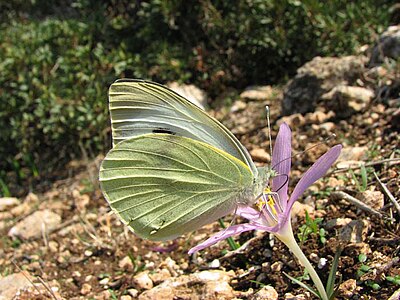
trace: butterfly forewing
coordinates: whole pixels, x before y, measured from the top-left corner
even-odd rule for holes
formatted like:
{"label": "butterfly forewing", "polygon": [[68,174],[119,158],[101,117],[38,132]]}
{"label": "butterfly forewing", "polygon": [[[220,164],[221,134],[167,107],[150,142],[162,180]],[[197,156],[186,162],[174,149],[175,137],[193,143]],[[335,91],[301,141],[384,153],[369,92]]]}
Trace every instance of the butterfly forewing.
{"label": "butterfly forewing", "polygon": [[161,133],[163,132],[194,139],[211,145],[228,153],[247,164],[255,177],[257,174],[257,170],[248,152],[228,129],[219,122],[205,113],[205,112],[189,101],[166,87],[152,82],[137,80],[131,80],[125,79],[118,81],[111,85],[109,92],[109,105],[111,117],[113,144],[115,145],[119,142],[132,137],[150,133]]}
{"label": "butterfly forewing", "polygon": [[248,166],[233,156],[219,149],[193,139],[167,134],[148,134],[127,139],[117,144],[107,155],[102,164],[100,172],[100,180],[104,194],[111,207],[121,218],[128,225],[140,236],[152,240],[168,240],[179,236],[186,232],[195,230],[233,211],[239,201],[247,197],[252,197],[254,176]]}

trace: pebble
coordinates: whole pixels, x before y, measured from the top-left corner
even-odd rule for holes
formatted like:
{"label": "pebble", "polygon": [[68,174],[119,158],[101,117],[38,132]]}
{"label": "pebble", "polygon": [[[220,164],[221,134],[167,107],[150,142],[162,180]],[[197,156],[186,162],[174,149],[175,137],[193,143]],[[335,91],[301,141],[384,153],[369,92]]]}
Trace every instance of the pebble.
{"label": "pebble", "polygon": [[348,279],[340,284],[339,289],[339,295],[342,297],[349,298],[353,296],[357,291],[357,283],[355,279]]}
{"label": "pebble", "polygon": [[2,278],[0,278],[0,299],[3,300],[9,300],[14,299],[14,297],[18,291],[27,287],[31,285],[31,283],[27,278],[26,276],[31,277],[25,272],[24,274],[22,272],[18,273],[12,274]]}
{"label": "pebble", "polygon": [[356,198],[372,208],[379,211],[379,210],[383,208],[384,204],[384,196],[382,192],[378,191],[367,190],[367,191],[360,192],[354,197]]}
{"label": "pebble", "polygon": [[144,290],[148,290],[153,288],[153,282],[149,276],[149,275],[148,271],[144,271],[137,274],[133,277],[133,282],[138,289]]}
{"label": "pebble", "polygon": [[339,240],[348,242],[353,243],[357,243],[364,242],[365,240],[370,226],[370,222],[366,220],[354,220],[349,223],[341,228],[339,231]]}
{"label": "pebble", "polygon": [[276,262],[271,265],[271,271],[274,272],[280,272],[282,270],[283,266],[283,262],[279,261]]}
{"label": "pebble", "polygon": [[86,283],[85,282],[82,286],[82,287],[80,291],[81,294],[83,295],[87,295],[91,292],[92,288],[92,286],[90,284]]}
{"label": "pebble", "polygon": [[3,197],[1,198],[0,199],[0,211],[4,211],[9,209],[12,207],[16,206],[20,204],[20,200],[18,198],[12,197]]}
{"label": "pebble", "polygon": [[50,232],[58,226],[61,222],[61,217],[57,214],[49,210],[43,210],[41,211],[37,211],[25,218],[19,222],[9,230],[8,235],[12,237],[17,237],[26,240],[30,239],[39,238],[42,236],[43,230]]}
{"label": "pebble", "polygon": [[240,95],[240,98],[248,100],[265,101],[276,97],[276,93],[272,87],[268,85],[266,86],[250,86],[245,89]]}
{"label": "pebble", "polygon": [[276,290],[271,286],[269,285],[265,285],[267,286],[264,286],[258,291],[253,295],[249,297],[249,300],[262,300],[266,299],[271,300],[277,300],[278,298],[278,294]]}
{"label": "pebble", "polygon": [[271,162],[271,157],[270,155],[265,149],[261,148],[256,148],[252,150],[251,149],[250,153],[254,161],[269,163]]}

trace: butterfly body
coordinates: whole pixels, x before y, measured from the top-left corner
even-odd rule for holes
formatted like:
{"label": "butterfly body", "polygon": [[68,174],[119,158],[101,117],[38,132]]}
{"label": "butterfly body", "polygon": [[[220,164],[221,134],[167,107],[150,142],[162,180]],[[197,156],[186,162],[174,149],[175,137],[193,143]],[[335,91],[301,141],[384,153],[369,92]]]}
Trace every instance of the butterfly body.
{"label": "butterfly body", "polygon": [[103,192],[113,211],[139,236],[152,240],[167,240],[175,238],[189,231],[193,231],[234,211],[238,204],[252,205],[262,192],[270,174],[266,168],[257,169],[247,151],[233,135],[223,125],[187,100],[165,87],[151,82],[136,80],[118,81],[111,86],[109,96],[113,141],[114,147],[107,155],[102,164],[100,171],[100,181]]}

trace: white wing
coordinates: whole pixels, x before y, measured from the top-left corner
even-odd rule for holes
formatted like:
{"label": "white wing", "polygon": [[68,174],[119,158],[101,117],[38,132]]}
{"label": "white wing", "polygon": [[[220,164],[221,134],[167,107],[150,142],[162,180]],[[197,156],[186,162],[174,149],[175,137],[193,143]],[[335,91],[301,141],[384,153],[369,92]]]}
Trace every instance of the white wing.
{"label": "white wing", "polygon": [[119,80],[112,84],[109,90],[109,106],[111,117],[113,143],[114,145],[126,139],[149,133],[167,133],[190,138],[207,143],[228,153],[242,161],[249,166],[255,178],[258,174],[257,169],[252,160],[248,152],[245,148],[228,129],[215,119],[211,117],[202,110],[184,98],[168,88],[162,85],[153,82],[138,80],[123,79]]}

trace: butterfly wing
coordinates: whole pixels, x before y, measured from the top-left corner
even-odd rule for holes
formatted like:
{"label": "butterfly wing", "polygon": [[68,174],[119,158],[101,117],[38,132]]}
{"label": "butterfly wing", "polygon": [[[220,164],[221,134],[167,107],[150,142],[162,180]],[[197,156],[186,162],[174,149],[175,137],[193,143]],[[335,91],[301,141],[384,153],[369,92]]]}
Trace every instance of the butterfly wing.
{"label": "butterfly wing", "polygon": [[247,164],[255,176],[257,175],[257,170],[248,152],[230,131],[222,124],[186,99],[164,86],[153,82],[125,79],[116,81],[109,89],[109,106],[111,117],[113,144],[115,145],[119,142],[129,138],[149,133],[167,133],[190,138],[209,144],[228,153]]}
{"label": "butterfly wing", "polygon": [[204,225],[232,212],[236,207],[237,202],[247,198],[253,197],[253,175],[247,165],[233,156],[217,148],[193,139],[166,134],[147,134],[124,140],[116,145],[107,155],[102,164],[100,171],[100,180],[103,192],[112,209],[118,214],[125,224],[132,228],[137,235],[152,240],[168,240],[197,229]]}

